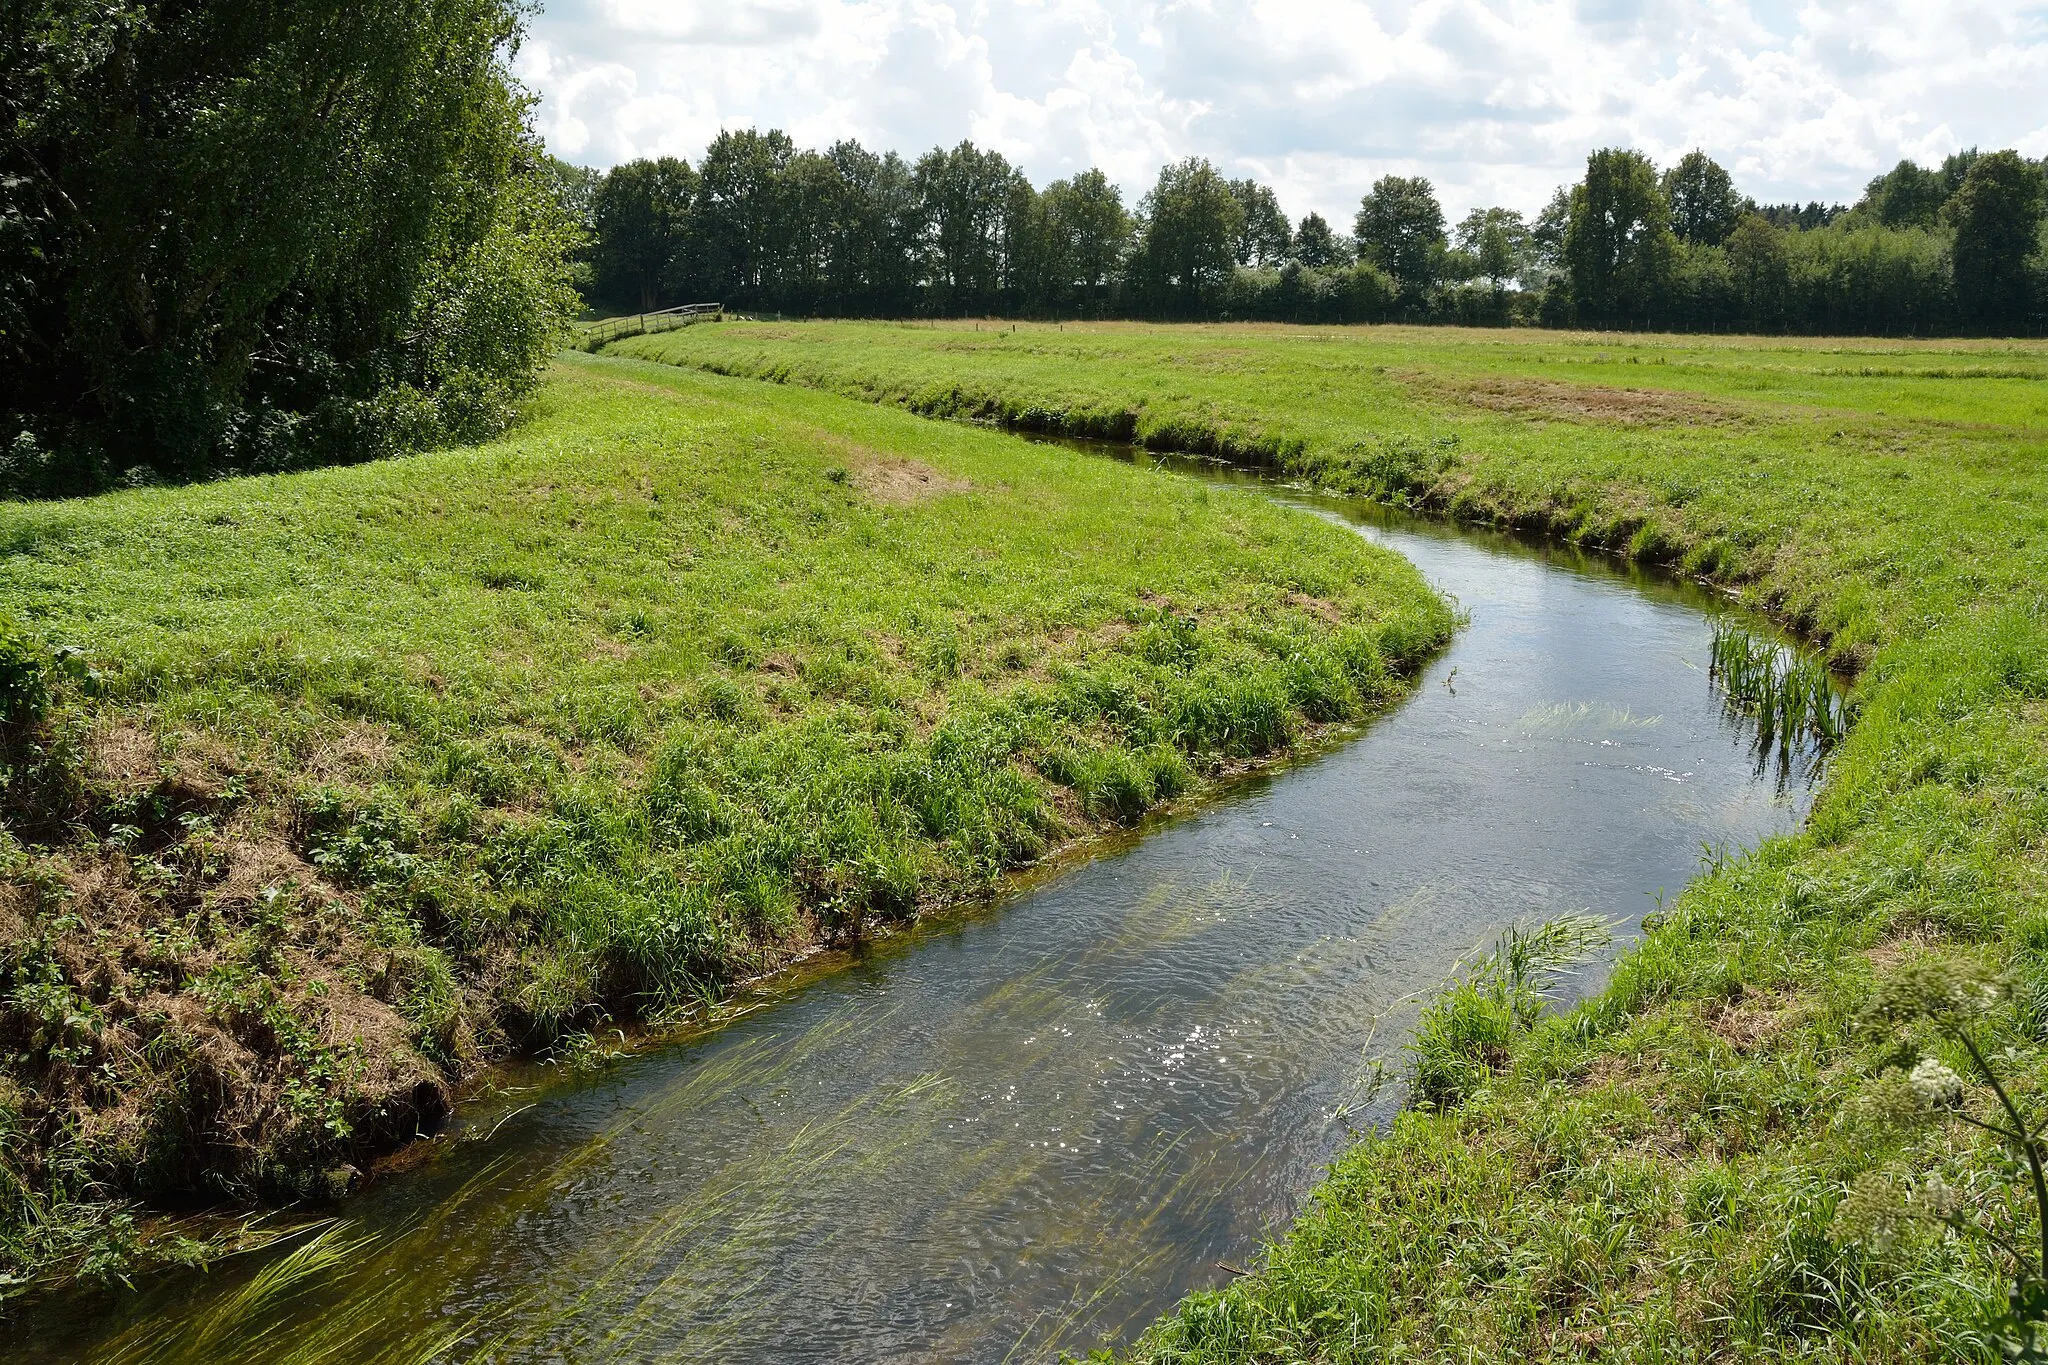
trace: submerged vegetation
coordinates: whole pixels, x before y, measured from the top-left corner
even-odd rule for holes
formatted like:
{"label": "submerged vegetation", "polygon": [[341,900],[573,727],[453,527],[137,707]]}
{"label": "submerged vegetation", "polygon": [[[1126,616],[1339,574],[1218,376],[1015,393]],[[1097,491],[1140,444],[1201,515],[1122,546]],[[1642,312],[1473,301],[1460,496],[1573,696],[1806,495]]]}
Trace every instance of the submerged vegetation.
{"label": "submerged vegetation", "polygon": [[[2039,1113],[2048,1093],[2048,918],[2041,874],[2048,837],[2048,466],[2048,349],[2024,344],[1814,342],[1396,330],[732,324],[622,343],[613,350],[845,393],[918,411],[1259,461],[1299,479],[1469,519],[1552,533],[1719,583],[1809,637],[1855,685],[1807,828],[1740,858],[1714,854],[1590,1000],[1521,1028],[1494,1028],[1470,1067],[1340,1157],[1300,1221],[1247,1277],[1193,1297],[1128,1350],[1134,1360],[1181,1363],[1425,1358],[1698,1360],[1816,1355],[1877,1361],[1995,1357],[2019,1266],[1999,1247],[2035,1244],[2039,1217],[2010,1140],[1964,1125],[1872,1126],[1867,1113],[1931,1054],[1959,1077],[1980,1077],[1957,1041],[1931,1028],[1910,1041],[1866,1024],[1872,1006],[1927,969],[2004,981],[1970,1033],[2021,1114]],[[1953,1190],[1984,1237],[1927,1232],[1871,1244],[1837,1214],[1871,1173],[1902,1167]],[[1735,702],[1770,714],[1775,734],[1829,715],[1819,677],[1787,677],[1756,643],[1727,642],[1718,661]]]}
{"label": "submerged vegetation", "polygon": [[675,1015],[738,979],[989,889],[1002,874],[1382,706],[1450,632],[1451,613],[1398,557],[1259,498],[804,393],[578,356],[564,361],[529,423],[497,442],[403,461],[0,508],[0,594],[15,613],[0,641],[0,1284],[11,1290],[52,1269],[120,1275],[137,1250],[128,1199],[324,1197],[347,1189],[364,1157],[438,1120],[455,1081],[489,1057],[562,1039],[569,1060],[617,1022]]}

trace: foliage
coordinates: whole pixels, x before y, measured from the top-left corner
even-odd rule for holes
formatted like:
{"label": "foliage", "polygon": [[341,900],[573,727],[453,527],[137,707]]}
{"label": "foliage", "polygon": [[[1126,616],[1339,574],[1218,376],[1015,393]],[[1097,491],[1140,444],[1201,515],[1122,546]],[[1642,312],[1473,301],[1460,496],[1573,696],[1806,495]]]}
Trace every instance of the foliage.
{"label": "foliage", "polygon": [[1924,1022],[1967,1056],[1971,1070],[1996,1100],[1990,1118],[1977,1116],[1964,1077],[1933,1054],[1882,1074],[1860,1098],[1858,1113],[1878,1141],[1910,1129],[1952,1118],[1989,1134],[2023,1164],[2037,1244],[2023,1247],[2001,1234],[2004,1210],[1979,1206],[1968,1186],[1954,1186],[1938,1171],[1872,1170],[1853,1183],[1836,1210],[1830,1233],[1836,1240],[1886,1256],[1928,1223],[1966,1237],[1982,1238],[2010,1259],[2012,1282],[2005,1312],[1990,1323],[1991,1333],[2005,1359],[2032,1362],[2048,1360],[2048,1146],[2039,1127],[2028,1120],[1978,1042],[1990,1012],[2006,999],[2006,982],[1985,976],[1977,964],[1933,957],[1903,964],[1883,980],[1865,1012],[1865,1023],[1891,1038],[1908,1058],[1920,1043],[1915,1026]]}
{"label": "foliage", "polygon": [[[536,380],[530,334],[559,325],[560,313],[512,319],[495,299],[454,295],[510,282],[524,306],[557,304],[567,233],[550,224],[528,237],[556,201],[527,190],[538,159],[525,131],[526,101],[505,72],[520,12],[504,0],[462,0],[437,7],[124,3],[100,6],[41,0],[11,7],[0,75],[10,127],[0,155],[7,200],[0,237],[0,356],[13,380],[0,400],[0,493],[45,493],[367,457],[460,433],[529,391]],[[472,329],[450,349],[422,327],[454,312]],[[487,318],[512,325],[502,348],[479,329]]]}
{"label": "foliage", "polygon": [[1939,171],[1929,170],[1903,158],[1891,172],[1870,181],[1859,207],[1884,226],[1894,228],[1914,227],[1927,228],[1936,225],[1942,206],[1957,186],[1947,185]]}
{"label": "foliage", "polygon": [[[653,195],[654,163],[628,163],[610,171],[618,203],[641,205],[599,233],[594,299],[626,313],[693,301],[804,315],[1215,318],[1331,322],[1403,320],[1494,326],[1581,322],[1667,329],[1921,333],[1991,325],[1958,308],[1949,229],[1928,215],[1894,215],[1880,181],[1854,212],[1822,204],[1757,205],[1738,195],[1725,169],[1697,150],[1661,175],[1636,153],[1600,152],[1589,164],[1590,182],[1560,189],[1533,222],[1505,206],[1472,209],[1450,239],[1429,182],[1389,176],[1361,201],[1356,243],[1310,212],[1292,233],[1271,186],[1229,179],[1200,159],[1166,167],[1135,218],[1102,171],[1093,169],[1037,190],[1001,156],[965,142],[907,162],[844,140],[822,154],[801,150],[782,132],[725,131],[713,142],[695,178],[684,162],[661,162],[660,181],[680,188]],[[2021,252],[2013,313],[1997,327],[2027,326],[2048,292],[2048,255]],[[1970,152],[1924,174],[1947,202],[1977,158]],[[1602,219],[1581,218],[1575,266],[1567,258],[1574,199],[1590,189]]]}
{"label": "foliage", "polygon": [[1430,181],[1422,177],[1407,178],[1391,175],[1382,177],[1363,198],[1353,229],[1359,258],[1377,267],[1394,280],[1406,298],[1418,301],[1439,277],[1446,244],[1443,215]]}
{"label": "foliage", "polygon": [[1119,191],[1100,170],[1092,169],[1067,180],[1054,181],[1040,200],[1047,235],[1045,297],[1057,312],[1070,309],[1101,316],[1106,312],[1113,286],[1117,281],[1133,229]]}
{"label": "foliage", "polygon": [[1701,150],[1690,151],[1662,176],[1659,187],[1670,205],[1671,227],[1678,239],[1691,245],[1717,246],[1727,239],[1745,210],[1727,171]]}
{"label": "foliage", "polygon": [[1320,268],[1348,264],[1352,258],[1349,244],[1337,238],[1327,221],[1319,214],[1312,212],[1303,217],[1296,231],[1295,240],[1295,257],[1303,267]]}
{"label": "foliage", "polygon": [[1455,235],[1456,248],[1470,257],[1476,274],[1485,276],[1497,290],[1526,271],[1530,263],[1531,246],[1529,230],[1518,211],[1495,207],[1472,210],[1458,225]]}
{"label": "foliage", "polygon": [[1199,317],[1218,285],[1230,278],[1237,260],[1236,243],[1243,226],[1244,211],[1228,182],[1204,159],[1191,158],[1162,169],[1158,182],[1141,203],[1138,257],[1132,271],[1145,295],[1168,313]]}
{"label": "foliage", "polygon": [[1563,258],[1569,273],[1573,301],[1581,317],[1595,321],[1614,320],[1654,305],[1662,296],[1677,251],[1670,225],[1670,211],[1649,158],[1630,150],[1608,149],[1594,152],[1588,160],[1585,180],[1572,190],[1569,225],[1563,246]]}
{"label": "foliage", "polygon": [[590,208],[596,245],[594,283],[599,296],[629,301],[641,311],[652,311],[663,296],[672,264],[683,246],[689,215],[697,196],[698,177],[683,160],[667,157],[626,162],[602,178]]}
{"label": "foliage", "polygon": [[917,161],[912,181],[927,215],[929,258],[937,303],[942,312],[958,316],[986,314],[1002,296],[1023,252],[1026,229],[1015,200],[1030,187],[999,153],[978,149],[965,140],[949,152],[934,151]]}
{"label": "foliage", "polygon": [[1271,188],[1249,179],[1229,181],[1229,190],[1241,209],[1241,224],[1234,243],[1235,261],[1240,266],[1278,267],[1292,257],[1292,229]]}
{"label": "foliage", "polygon": [[2044,217],[2043,200],[2048,191],[2042,170],[2008,150],[1975,158],[1954,195],[1943,205],[1943,216],[1954,229],[1954,277],[1958,301],[1966,314],[1979,323],[2011,325],[2026,318],[2036,290],[2028,262],[2039,246],[2039,229]]}

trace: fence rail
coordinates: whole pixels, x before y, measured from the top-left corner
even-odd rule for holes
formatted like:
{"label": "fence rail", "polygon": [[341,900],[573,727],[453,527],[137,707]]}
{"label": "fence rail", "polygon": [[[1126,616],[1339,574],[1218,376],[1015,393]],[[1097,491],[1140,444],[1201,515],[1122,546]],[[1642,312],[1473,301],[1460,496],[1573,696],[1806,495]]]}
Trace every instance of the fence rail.
{"label": "fence rail", "polygon": [[669,330],[718,314],[722,309],[722,303],[710,302],[687,304],[676,307],[605,319],[596,323],[582,334],[582,339],[588,348],[594,349],[622,337]]}

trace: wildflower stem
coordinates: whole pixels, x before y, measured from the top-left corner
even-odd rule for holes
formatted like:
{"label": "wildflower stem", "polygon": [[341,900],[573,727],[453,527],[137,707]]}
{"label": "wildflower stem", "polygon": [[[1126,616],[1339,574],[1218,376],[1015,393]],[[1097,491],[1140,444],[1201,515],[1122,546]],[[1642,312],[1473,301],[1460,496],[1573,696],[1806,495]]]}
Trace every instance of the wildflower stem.
{"label": "wildflower stem", "polygon": [[2014,1132],[2008,1128],[1981,1120],[1967,1114],[1957,1113],[1955,1116],[1964,1122],[1996,1135],[2005,1140],[2017,1144],[2024,1144],[2027,1140],[2024,1134]]}
{"label": "wildflower stem", "polygon": [[1967,1032],[1957,1028],[1956,1035],[1989,1085],[2021,1136],[2019,1144],[2028,1161],[2036,1202],[2040,1242],[2040,1258],[2036,1266],[2037,1273],[2048,1274],[2048,1179],[2044,1174],[2040,1145],[2007,1093]]}

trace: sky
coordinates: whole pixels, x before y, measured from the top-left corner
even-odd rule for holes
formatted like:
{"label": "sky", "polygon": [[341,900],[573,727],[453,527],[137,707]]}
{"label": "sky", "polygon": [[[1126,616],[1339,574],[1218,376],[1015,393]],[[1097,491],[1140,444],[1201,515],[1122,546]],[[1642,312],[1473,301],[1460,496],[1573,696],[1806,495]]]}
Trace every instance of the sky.
{"label": "sky", "polygon": [[862,0],[544,0],[515,64],[540,101],[536,122],[555,154],[597,168],[648,154],[696,158],[721,127],[781,127],[803,147],[849,138],[909,157],[966,139],[1003,153],[1038,185],[1099,165],[1135,204],[1165,162],[1195,155],[1271,185],[1292,217],[1314,210],[1345,229],[1370,183],[1387,173],[1429,176],[1453,220],[1471,207],[1500,204],[1532,213],[1579,173],[1592,147],[1632,145],[1663,165],[1703,147],[1758,201],[1855,201],[1867,181],[1905,157],[1931,164],[1962,145],[2048,155],[2048,0],[1857,0],[1781,6],[1737,0],[1326,0],[1322,4],[1215,0]]}

